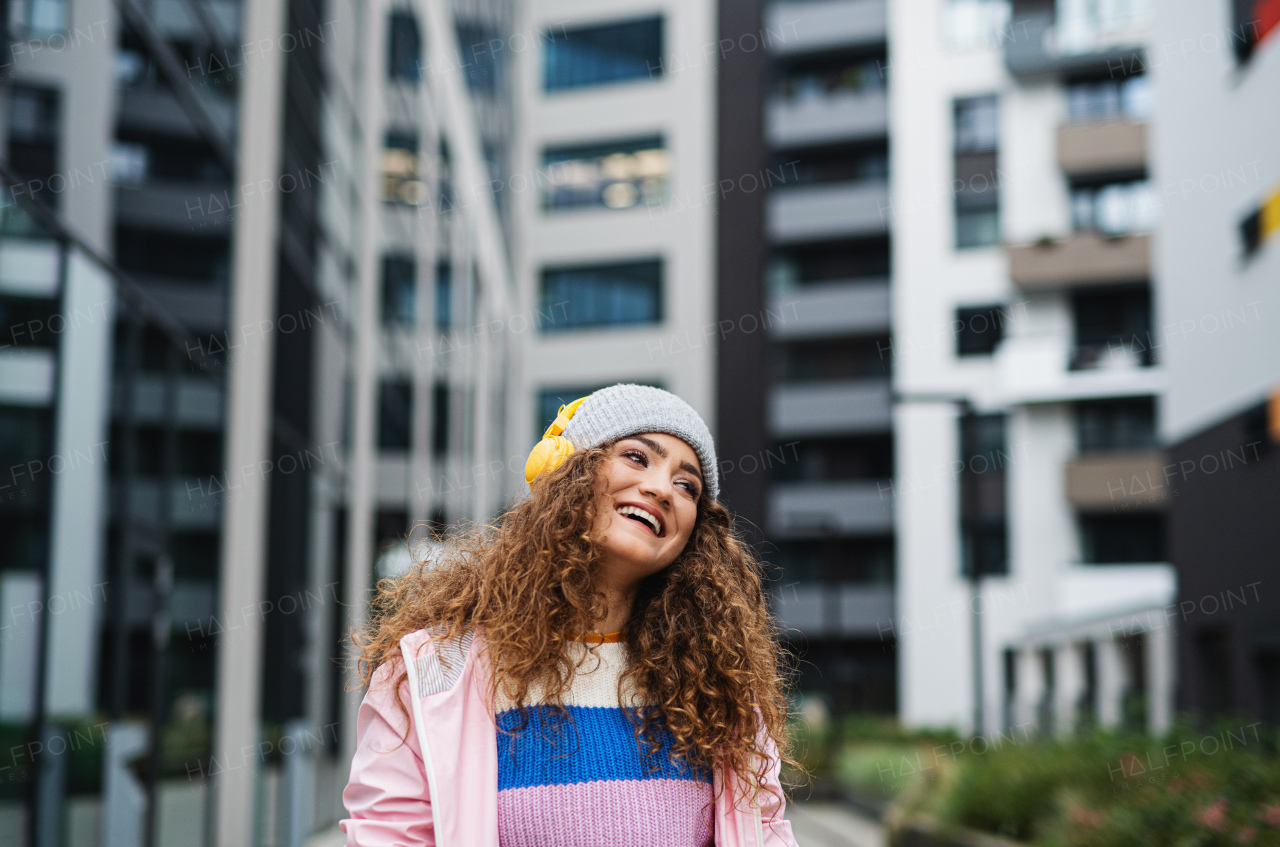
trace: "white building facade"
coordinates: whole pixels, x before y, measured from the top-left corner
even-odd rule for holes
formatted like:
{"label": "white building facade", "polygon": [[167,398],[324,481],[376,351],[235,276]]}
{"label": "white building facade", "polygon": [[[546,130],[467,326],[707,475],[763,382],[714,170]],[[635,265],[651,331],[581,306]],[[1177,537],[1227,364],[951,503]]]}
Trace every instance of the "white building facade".
{"label": "white building facade", "polygon": [[555,416],[558,407],[607,384],[633,382],[660,386],[686,399],[714,429],[713,357],[715,348],[714,245],[716,174],[714,167],[715,4],[706,0],[612,0],[590,3],[558,0],[523,4],[513,40],[518,68],[519,138],[513,171],[503,185],[516,223],[515,275],[524,339],[516,378],[525,388],[512,407],[516,443],[511,464],[519,474],[526,451]]}
{"label": "white building facade", "polygon": [[1146,4],[936,2],[890,5],[891,104],[896,473],[893,490],[898,551],[896,634],[900,643],[901,717],[912,725],[956,725],[978,733],[1031,724],[1049,732],[1092,721],[1162,727],[1171,719],[1174,648],[1161,611],[1175,598],[1175,578],[1162,549],[1164,500],[1141,483],[1162,467],[1156,428],[1166,381],[1163,353],[1150,342],[1153,304],[1151,241],[1159,211],[1150,177],[1147,137],[1153,112],[1148,61],[1153,9]]}

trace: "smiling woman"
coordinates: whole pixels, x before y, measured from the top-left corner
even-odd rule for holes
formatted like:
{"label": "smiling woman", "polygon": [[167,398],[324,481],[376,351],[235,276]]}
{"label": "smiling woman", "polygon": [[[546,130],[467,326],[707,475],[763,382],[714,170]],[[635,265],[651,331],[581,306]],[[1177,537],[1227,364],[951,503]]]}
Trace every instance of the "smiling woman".
{"label": "smiling woman", "polygon": [[762,593],[759,563],[735,535],[729,513],[719,504],[715,449],[704,421],[684,401],[658,388],[617,384],[562,408],[525,466],[533,494],[509,510],[496,525],[460,538],[403,578],[381,581],[368,630],[354,639],[363,653],[362,681],[370,686],[359,711],[358,744],[344,798],[351,817],[341,822],[350,845],[449,844],[513,847],[673,845],[677,847],[795,847],[777,774],[787,754],[785,700],[776,631]]}

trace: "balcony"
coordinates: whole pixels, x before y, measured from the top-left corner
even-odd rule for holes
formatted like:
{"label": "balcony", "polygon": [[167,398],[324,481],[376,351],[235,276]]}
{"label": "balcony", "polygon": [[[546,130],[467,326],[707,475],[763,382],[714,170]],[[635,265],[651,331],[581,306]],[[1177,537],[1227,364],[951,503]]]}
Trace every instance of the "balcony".
{"label": "balcony", "polygon": [[877,585],[842,584],[831,586],[819,583],[800,583],[781,586],[774,594],[773,606],[783,628],[799,630],[801,634],[811,637],[860,637],[879,638],[893,633],[894,593],[891,586]]}
{"label": "balcony", "polygon": [[0,291],[13,295],[37,297],[56,297],[59,277],[59,250],[55,241],[40,239],[6,239],[0,242]]}
{"label": "balcony", "polygon": [[[1140,564],[1082,565],[1068,566],[1058,573],[1052,593],[1055,617],[1063,623],[1094,619],[1101,616],[1148,608],[1163,608],[1177,600],[1177,577],[1172,567],[1164,563],[1144,563]],[[1114,629],[1121,631],[1147,621],[1145,616],[1137,620],[1130,619]]]}
{"label": "balcony", "polygon": [[781,188],[771,192],[766,203],[766,232],[775,243],[798,243],[840,238],[876,235],[887,231],[890,205],[887,181],[852,181]]}
{"label": "balcony", "polygon": [[1091,369],[1071,369],[1071,363],[1080,357],[1066,336],[1048,334],[1033,336],[1015,336],[1004,339],[993,356],[997,378],[995,401],[1007,404],[1018,404],[1157,395],[1167,387],[1166,373],[1161,366],[1141,366],[1139,358],[1117,356],[1111,367],[1098,367]]}
{"label": "balcony", "polygon": [[765,18],[767,45],[776,56],[790,56],[804,53],[875,44],[886,40],[887,25],[885,0],[803,0],[799,2],[774,2],[767,7]]}
{"label": "balcony", "polygon": [[890,329],[890,293],[888,280],[869,281],[844,281],[813,284],[776,293],[770,297],[769,313],[782,316],[771,325],[772,339],[787,341],[843,335],[886,335]]}
{"label": "balcony", "polygon": [[873,536],[890,534],[893,530],[891,481],[864,481],[779,483],[770,487],[767,497],[767,515],[768,533],[778,537],[810,537],[834,534],[849,536]]}
{"label": "balcony", "polygon": [[1086,453],[1066,463],[1064,473],[1067,499],[1077,511],[1111,511],[1117,509],[1132,511],[1161,511],[1165,509],[1169,490],[1163,470],[1165,463],[1163,454],[1158,451],[1118,451],[1110,452]]}
{"label": "balcony", "polygon": [[[246,483],[245,479],[230,479],[221,475],[213,477],[192,477],[173,481],[169,489],[169,515],[173,529],[214,529],[218,527],[224,498],[238,495],[238,490]],[[162,488],[158,478],[141,477],[133,482],[129,504],[131,517],[145,524],[158,524],[162,517]],[[122,518],[120,506],[123,502],[123,487],[117,482],[112,500],[115,519]]]}
{"label": "balcony", "polygon": [[225,291],[221,287],[180,279],[134,273],[134,278],[141,283],[151,298],[195,333],[214,333],[220,336],[226,327],[227,308]]}
{"label": "balcony", "polygon": [[1132,172],[1145,170],[1147,165],[1147,123],[1114,119],[1113,121],[1066,124],[1058,128],[1058,162],[1063,172],[1070,176],[1091,176],[1103,174]]}
{"label": "balcony", "polygon": [[[166,135],[193,138],[200,137],[175,98],[167,89],[145,86],[120,88],[118,125],[125,129],[134,129]],[[236,124],[236,104],[233,98],[207,96],[200,98],[217,127],[230,134],[234,132]],[[192,69],[192,74],[198,74],[200,70]],[[200,83],[193,76],[193,82]]]}
{"label": "balcony", "polygon": [[1031,80],[1108,71],[1135,66],[1145,66],[1145,50],[1135,38],[1064,37],[1063,29],[1056,25],[1054,13],[1052,8],[1019,15],[1011,23],[1004,49],[1005,64],[1011,74],[1024,80]]}
{"label": "balcony", "polygon": [[214,235],[230,233],[232,216],[241,209],[235,207],[247,202],[262,201],[260,197],[247,199],[234,195],[223,183],[181,182],[168,182],[118,187],[116,191],[116,223],[137,228],[187,234]]}
{"label": "balcony", "polygon": [[48,349],[12,347],[12,338],[4,338],[0,343],[10,344],[9,349],[0,349],[0,404],[9,404],[29,406],[43,406],[52,403],[54,394],[55,352]]}
{"label": "balcony", "polygon": [[1012,281],[1026,291],[1048,290],[1146,281],[1150,275],[1150,235],[1140,234],[1105,237],[1093,231],[1080,231],[1063,240],[1042,242],[1028,245],[1011,245],[1006,247]]}
{"label": "balcony", "polygon": [[822,96],[793,98],[773,97],[767,102],[765,115],[766,139],[776,147],[788,147],[850,141],[886,136],[888,131],[888,97],[882,88],[860,91],[843,91]]}
{"label": "balcony", "polygon": [[887,432],[891,427],[891,404],[890,379],[871,377],[849,380],[796,383],[785,383],[777,386],[770,392],[768,422],[771,435],[782,438],[827,435],[863,434]]}
{"label": "balcony", "polygon": [[[182,377],[178,379],[176,403],[176,423],[179,427],[198,429],[216,429],[222,427],[222,391],[218,384],[211,379],[196,377]],[[135,420],[139,425],[154,425],[164,422],[165,386],[165,377],[153,374],[139,374],[133,385],[134,399],[133,403]],[[117,378],[113,393],[116,416],[124,415],[123,390]]]}

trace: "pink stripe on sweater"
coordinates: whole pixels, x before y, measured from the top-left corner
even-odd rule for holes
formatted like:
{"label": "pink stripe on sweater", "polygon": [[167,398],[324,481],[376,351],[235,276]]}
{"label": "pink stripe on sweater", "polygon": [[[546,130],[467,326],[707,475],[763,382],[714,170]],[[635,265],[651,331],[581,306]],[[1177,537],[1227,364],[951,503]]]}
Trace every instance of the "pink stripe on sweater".
{"label": "pink stripe on sweater", "polygon": [[500,847],[693,847],[709,847],[713,835],[712,786],[708,783],[689,780],[651,779],[606,781],[506,789],[498,792],[498,823]]}

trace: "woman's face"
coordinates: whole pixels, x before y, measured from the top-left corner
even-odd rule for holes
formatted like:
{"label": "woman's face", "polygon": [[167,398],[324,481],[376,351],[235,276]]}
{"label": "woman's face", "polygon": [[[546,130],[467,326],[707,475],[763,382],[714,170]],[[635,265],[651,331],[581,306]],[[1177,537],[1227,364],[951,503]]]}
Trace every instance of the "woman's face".
{"label": "woman's face", "polygon": [[664,433],[646,433],[621,439],[615,443],[601,470],[605,485],[602,506],[597,517],[596,532],[604,534],[605,562],[609,581],[618,586],[629,586],[669,566],[683,550],[692,533],[703,488],[700,463],[693,449],[681,439]]}

